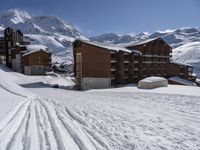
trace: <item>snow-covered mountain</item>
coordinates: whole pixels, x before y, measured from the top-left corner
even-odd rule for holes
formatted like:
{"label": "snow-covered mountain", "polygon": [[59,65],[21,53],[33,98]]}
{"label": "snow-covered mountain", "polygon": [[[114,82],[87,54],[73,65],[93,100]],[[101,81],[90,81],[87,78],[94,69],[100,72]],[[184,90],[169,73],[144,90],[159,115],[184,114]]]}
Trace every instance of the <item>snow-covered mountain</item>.
{"label": "snow-covered mountain", "polygon": [[125,45],[128,44],[138,42],[143,40],[148,39],[159,37],[162,37],[173,49],[173,60],[182,63],[186,63],[191,65],[194,66],[194,70],[198,75],[200,79],[200,28],[181,28],[181,29],[158,31],[151,34],[146,33],[142,33],[135,35],[118,35],[113,33],[103,34],[102,35],[90,38],[90,40],[95,41],[106,43],[121,44]]}
{"label": "snow-covered mountain", "polygon": [[144,32],[134,35],[119,35],[112,33],[103,34],[98,36],[92,37],[91,36],[90,40],[100,42],[118,44],[127,44],[136,42],[144,40],[158,37],[162,37],[168,44],[174,48],[176,48],[185,44],[192,42],[200,41],[200,29],[198,28],[183,28],[179,29],[173,30],[157,31],[151,34]]}
{"label": "snow-covered mountain", "polygon": [[52,51],[54,55],[53,61],[68,61],[72,60],[71,46],[71,42],[76,38],[87,39],[84,35],[79,32],[73,24],[69,23],[66,22],[59,18],[55,16],[46,16],[42,15],[36,16],[29,13],[25,11],[18,9],[12,9],[5,12],[0,15],[0,34],[2,34],[4,28],[9,27],[15,28],[20,30],[25,34],[25,38],[31,41],[31,43],[36,44],[43,44],[49,47]]}
{"label": "snow-covered mountain", "polygon": [[104,34],[98,36],[92,37],[90,39],[91,41],[95,41],[103,43],[107,43],[118,44],[130,43],[139,41],[144,40],[148,38],[148,33],[143,32],[141,33],[140,33],[136,35],[130,35],[132,34],[124,35],[119,35],[114,33],[110,33]]}
{"label": "snow-covered mountain", "polygon": [[173,50],[173,60],[177,62],[188,64],[192,65],[194,68],[194,72],[197,73],[199,79],[200,77],[200,41],[196,42],[190,42],[179,47]]}

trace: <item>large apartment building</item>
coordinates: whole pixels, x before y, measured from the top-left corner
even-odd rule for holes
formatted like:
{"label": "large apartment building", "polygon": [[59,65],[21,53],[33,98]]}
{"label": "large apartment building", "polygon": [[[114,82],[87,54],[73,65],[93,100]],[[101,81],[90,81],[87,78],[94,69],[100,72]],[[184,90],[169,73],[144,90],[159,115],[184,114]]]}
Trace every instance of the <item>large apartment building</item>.
{"label": "large apartment building", "polygon": [[4,64],[5,66],[6,62],[6,52],[5,41],[4,37],[0,37],[0,63]]}
{"label": "large apartment building", "polygon": [[109,87],[121,84],[136,83],[140,80],[146,77],[153,76],[159,76],[167,78],[177,76],[193,81],[196,79],[192,74],[192,67],[188,65],[179,64],[173,63],[170,61],[172,49],[162,38],[158,38],[154,39],[148,40],[123,47],[118,46],[114,45],[109,45],[100,43],[81,40],[76,40],[73,42],[74,62],[74,72],[76,79],[76,86],[82,89],[97,88],[109,88]]}
{"label": "large apartment building", "polygon": [[12,66],[12,48],[16,46],[17,43],[19,43],[23,42],[23,34],[20,30],[16,30],[8,27],[8,28],[5,29],[4,32],[5,47],[6,49],[6,65],[11,68]]}

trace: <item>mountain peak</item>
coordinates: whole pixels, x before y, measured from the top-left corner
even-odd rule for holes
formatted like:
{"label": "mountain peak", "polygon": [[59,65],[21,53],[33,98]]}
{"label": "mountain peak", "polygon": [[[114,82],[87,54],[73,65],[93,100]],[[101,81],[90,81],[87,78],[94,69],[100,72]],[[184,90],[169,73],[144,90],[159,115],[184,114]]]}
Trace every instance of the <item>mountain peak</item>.
{"label": "mountain peak", "polygon": [[23,10],[19,9],[9,9],[9,10],[3,13],[0,17],[2,19],[8,22],[10,21],[10,22],[15,24],[22,23],[23,23],[29,19],[31,19],[31,15],[27,12]]}

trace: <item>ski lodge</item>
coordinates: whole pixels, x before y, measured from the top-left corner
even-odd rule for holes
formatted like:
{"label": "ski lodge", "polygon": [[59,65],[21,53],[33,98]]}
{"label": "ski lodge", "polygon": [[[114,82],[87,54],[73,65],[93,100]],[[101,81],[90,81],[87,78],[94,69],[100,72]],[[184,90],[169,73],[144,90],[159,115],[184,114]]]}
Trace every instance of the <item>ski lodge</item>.
{"label": "ski lodge", "polygon": [[73,42],[74,66],[74,70],[76,86],[81,89],[102,88],[108,88],[112,86],[122,85],[127,84],[134,83],[138,83],[138,81],[147,77],[154,76],[158,76],[168,78],[176,76],[192,81],[196,81],[196,77],[193,74],[193,68],[192,66],[171,62],[171,56],[172,48],[161,38],[156,38],[136,43],[123,47],[87,41],[78,39]]}

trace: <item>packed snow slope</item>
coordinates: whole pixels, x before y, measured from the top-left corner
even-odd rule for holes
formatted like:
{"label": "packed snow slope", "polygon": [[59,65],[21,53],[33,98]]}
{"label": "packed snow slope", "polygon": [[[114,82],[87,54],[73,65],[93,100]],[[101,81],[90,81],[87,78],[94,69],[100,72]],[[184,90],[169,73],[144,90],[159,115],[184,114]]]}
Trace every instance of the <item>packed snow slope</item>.
{"label": "packed snow slope", "polygon": [[192,42],[179,47],[173,50],[173,60],[177,62],[188,64],[190,64],[190,65],[194,66],[195,71],[197,74],[199,79],[200,77],[200,41],[196,42]]}
{"label": "packed snow slope", "polygon": [[[72,60],[71,51],[71,42],[76,38],[87,39],[84,35],[79,32],[73,24],[66,22],[59,18],[55,16],[50,16],[38,15],[40,16],[32,15],[25,11],[18,9],[10,9],[0,15],[0,29],[1,35],[5,27],[10,27],[21,30],[25,35],[25,38],[30,41],[34,44],[43,44],[49,47],[53,52],[55,59],[55,61],[65,61],[70,61]],[[69,56],[66,55],[71,55]]]}
{"label": "packed snow slope", "polygon": [[[2,75],[0,81],[0,108],[2,108],[0,114],[0,150],[47,150],[51,149],[56,150],[105,150],[143,150],[147,149],[152,150],[169,150],[173,149],[180,150],[198,150],[200,146],[200,132],[199,128],[200,124],[200,95],[198,87],[174,86],[159,88],[151,90],[142,90],[132,86],[112,89],[98,90],[92,90],[83,92],[63,89],[57,89],[49,87],[46,81],[52,81],[53,77],[47,76],[27,76],[14,72],[4,67],[0,66],[0,74]],[[55,76],[54,81],[58,78]],[[45,81],[46,84],[41,84]]]}

